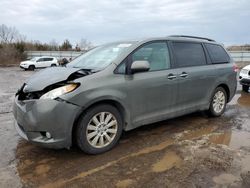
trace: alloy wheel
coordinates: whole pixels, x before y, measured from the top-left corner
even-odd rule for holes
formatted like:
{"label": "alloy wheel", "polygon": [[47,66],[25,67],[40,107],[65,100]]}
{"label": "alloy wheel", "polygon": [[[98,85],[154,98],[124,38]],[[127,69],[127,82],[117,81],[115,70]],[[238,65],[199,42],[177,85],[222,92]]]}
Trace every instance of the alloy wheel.
{"label": "alloy wheel", "polygon": [[115,117],[112,113],[108,112],[100,112],[92,117],[87,126],[86,133],[88,143],[93,147],[98,148],[102,148],[110,144],[114,139],[117,133],[118,129],[118,125],[117,121]]}
{"label": "alloy wheel", "polygon": [[225,106],[226,101],[225,94],[221,91],[217,91],[214,96],[213,99],[213,108],[216,113],[221,113],[223,110]]}

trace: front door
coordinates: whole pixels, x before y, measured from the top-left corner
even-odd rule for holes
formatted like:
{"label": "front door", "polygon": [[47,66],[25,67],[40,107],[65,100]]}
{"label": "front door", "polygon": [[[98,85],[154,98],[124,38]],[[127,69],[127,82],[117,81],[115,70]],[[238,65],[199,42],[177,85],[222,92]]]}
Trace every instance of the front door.
{"label": "front door", "polygon": [[36,65],[34,65],[38,68],[44,67],[44,58],[38,58],[36,61]]}
{"label": "front door", "polygon": [[164,41],[161,42],[153,42],[145,44],[135,51],[129,58],[131,62],[141,60],[148,61],[150,65],[150,70],[147,72],[137,73],[130,75],[126,76],[126,85],[132,122],[135,126],[157,121],[162,120],[166,118],[166,114],[175,112],[175,103],[177,96],[177,92],[178,88],[177,81],[174,70],[171,69],[169,49],[167,43]]}

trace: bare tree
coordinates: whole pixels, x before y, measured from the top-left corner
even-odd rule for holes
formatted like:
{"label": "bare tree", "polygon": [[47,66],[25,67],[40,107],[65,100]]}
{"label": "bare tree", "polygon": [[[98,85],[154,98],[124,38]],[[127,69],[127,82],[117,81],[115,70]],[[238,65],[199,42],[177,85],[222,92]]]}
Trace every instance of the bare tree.
{"label": "bare tree", "polygon": [[68,39],[66,39],[60,47],[60,50],[72,50],[72,45]]}
{"label": "bare tree", "polygon": [[23,40],[21,39],[25,36],[20,35],[18,31],[15,27],[7,27],[7,26],[3,24],[1,25],[0,26],[0,43],[4,43],[8,44],[14,42],[18,42],[16,41]]}
{"label": "bare tree", "polygon": [[58,50],[59,46],[59,45],[55,39],[52,39],[49,44],[50,50]]}
{"label": "bare tree", "polygon": [[91,49],[92,47],[93,49],[93,44],[85,39],[83,37],[80,41],[80,42],[77,46],[83,51],[87,51]]}

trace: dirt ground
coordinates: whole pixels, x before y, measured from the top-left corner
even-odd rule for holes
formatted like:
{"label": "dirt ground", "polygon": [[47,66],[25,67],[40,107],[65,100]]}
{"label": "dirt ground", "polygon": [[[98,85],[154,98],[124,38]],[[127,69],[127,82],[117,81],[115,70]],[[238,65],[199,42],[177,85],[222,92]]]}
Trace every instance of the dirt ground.
{"label": "dirt ground", "polygon": [[13,124],[13,118],[11,106],[14,98],[14,94],[26,78],[33,74],[33,72],[28,72],[13,68],[0,68],[0,140],[1,144],[0,151],[0,187],[176,187],[213,187],[217,188],[224,187],[250,187],[250,93],[242,93],[239,87],[235,97],[228,105],[225,113],[222,117],[216,118],[209,118],[201,113],[197,113],[142,127],[132,131],[124,133],[119,144],[112,150],[106,153],[94,156],[85,154],[74,148],[70,150],[54,150],[42,148],[31,144],[20,138],[14,129]]}

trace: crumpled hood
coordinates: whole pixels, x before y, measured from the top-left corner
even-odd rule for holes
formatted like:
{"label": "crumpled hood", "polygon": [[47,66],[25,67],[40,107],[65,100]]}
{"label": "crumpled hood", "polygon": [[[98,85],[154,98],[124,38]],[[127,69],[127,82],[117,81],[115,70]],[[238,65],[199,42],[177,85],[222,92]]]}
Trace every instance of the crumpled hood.
{"label": "crumpled hood", "polygon": [[46,87],[53,84],[63,81],[67,80],[70,75],[80,70],[79,68],[58,67],[50,67],[52,68],[47,68],[38,72],[31,76],[25,83],[24,92],[29,92],[40,91],[44,89]]}

